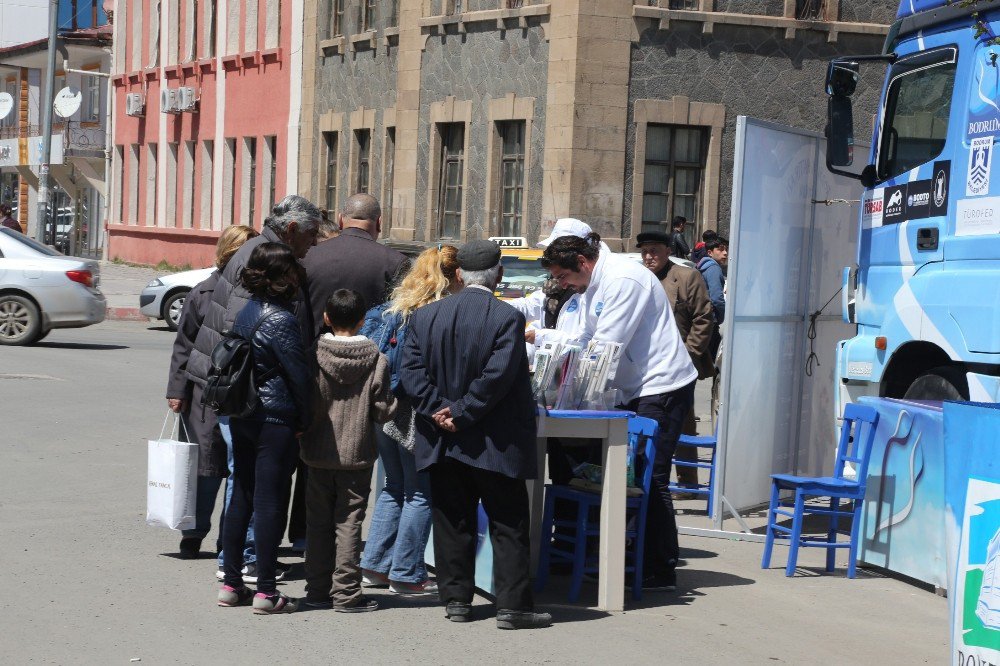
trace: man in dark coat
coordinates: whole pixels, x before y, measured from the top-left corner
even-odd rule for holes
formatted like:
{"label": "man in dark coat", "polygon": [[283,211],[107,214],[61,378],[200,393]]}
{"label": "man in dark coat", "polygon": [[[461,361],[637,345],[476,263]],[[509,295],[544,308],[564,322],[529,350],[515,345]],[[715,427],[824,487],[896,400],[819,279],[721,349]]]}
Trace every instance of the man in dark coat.
{"label": "man in dark coat", "polygon": [[493,291],[502,277],[499,246],[490,241],[471,241],[458,252],[458,276],[465,286],[460,293],[418,309],[410,317],[400,372],[400,385],[418,413],[414,451],[418,470],[429,469],[433,500],[434,552],[441,600],[447,604],[447,618],[459,622],[468,620],[474,589],[477,513],[480,498],[487,515],[493,551],[498,628],[509,629],[542,627],[552,623],[549,614],[533,612],[534,603],[529,580],[529,504],[525,480],[537,476],[535,403],[532,399],[524,338],[525,316],[494,297]]}
{"label": "man in dark coat", "polygon": [[383,303],[389,298],[391,290],[402,278],[410,265],[404,254],[376,242],[381,230],[381,209],[378,201],[369,194],[359,193],[348,197],[338,218],[341,234],[326,240],[310,250],[303,263],[307,273],[308,288],[315,325],[315,334],[318,335],[322,326],[324,308],[330,295],[338,289],[351,289],[361,294],[368,309]]}

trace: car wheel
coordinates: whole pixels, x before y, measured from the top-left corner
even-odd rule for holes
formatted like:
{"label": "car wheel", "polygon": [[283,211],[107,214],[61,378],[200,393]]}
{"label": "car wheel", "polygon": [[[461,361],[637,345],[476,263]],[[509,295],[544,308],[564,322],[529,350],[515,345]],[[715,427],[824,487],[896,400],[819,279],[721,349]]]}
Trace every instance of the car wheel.
{"label": "car wheel", "polygon": [[914,400],[968,400],[969,396],[968,382],[964,372],[959,368],[947,366],[941,366],[927,371],[916,378],[906,391],[904,398]]}
{"label": "car wheel", "polygon": [[185,301],[189,291],[181,291],[171,294],[164,302],[162,308],[163,317],[169,329],[173,332],[177,330]]}
{"label": "car wheel", "polygon": [[36,341],[41,333],[41,318],[37,306],[30,300],[22,296],[12,294],[0,295],[0,345],[29,345]]}

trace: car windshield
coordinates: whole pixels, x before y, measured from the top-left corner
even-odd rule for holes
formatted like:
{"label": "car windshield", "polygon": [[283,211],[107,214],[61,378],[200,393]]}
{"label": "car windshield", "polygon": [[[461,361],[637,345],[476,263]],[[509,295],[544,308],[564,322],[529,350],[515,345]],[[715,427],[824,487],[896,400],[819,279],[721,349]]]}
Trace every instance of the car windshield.
{"label": "car windshield", "polygon": [[548,276],[548,271],[541,266],[540,257],[528,257],[504,256],[502,260],[504,271],[503,281],[497,287],[498,295],[502,298],[519,298],[525,296],[542,287]]}
{"label": "car windshield", "polygon": [[10,229],[4,228],[0,228],[0,232],[6,237],[42,255],[58,257],[64,255],[50,247],[43,244],[28,236]]}

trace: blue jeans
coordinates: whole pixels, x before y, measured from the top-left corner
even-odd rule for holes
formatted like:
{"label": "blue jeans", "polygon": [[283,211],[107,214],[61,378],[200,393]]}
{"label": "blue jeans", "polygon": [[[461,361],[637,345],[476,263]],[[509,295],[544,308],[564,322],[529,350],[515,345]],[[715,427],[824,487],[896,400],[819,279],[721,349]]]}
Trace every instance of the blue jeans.
{"label": "blue jeans", "polygon": [[[228,509],[231,500],[233,489],[233,470],[234,466],[233,455],[233,443],[229,420],[229,416],[219,416],[218,423],[227,448],[227,463],[230,474],[226,481],[223,516]],[[243,562],[247,565],[256,562],[256,556],[253,517],[251,517],[245,540]],[[222,549],[220,547],[218,555],[218,564],[221,569],[224,565]],[[220,543],[222,539],[221,535],[222,529],[220,526]]]}
{"label": "blue jeans", "polygon": [[[203,539],[207,536],[211,528],[211,517],[216,501],[218,491],[223,481],[223,477],[203,477],[199,476],[197,480],[196,501],[196,526],[192,529],[182,530],[182,536],[186,538],[191,537]],[[220,525],[222,521],[220,517]]]}
{"label": "blue jeans", "polygon": [[363,568],[386,574],[395,582],[420,583],[429,578],[423,560],[431,526],[431,502],[430,475],[426,472],[417,472],[414,455],[380,430],[376,430],[376,440],[385,475],[385,484],[376,501],[361,563]]}

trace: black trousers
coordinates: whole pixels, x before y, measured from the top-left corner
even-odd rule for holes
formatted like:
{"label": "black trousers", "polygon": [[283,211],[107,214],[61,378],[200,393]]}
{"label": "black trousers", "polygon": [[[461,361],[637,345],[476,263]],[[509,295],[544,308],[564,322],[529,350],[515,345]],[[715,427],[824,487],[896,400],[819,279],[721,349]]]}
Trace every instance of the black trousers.
{"label": "black trousers", "polygon": [[[649,575],[674,571],[679,555],[678,531],[669,484],[674,451],[687,414],[693,405],[695,384],[694,380],[689,385],[668,393],[641,397],[630,402],[626,407],[640,416],[654,419],[658,424],[658,430],[650,496],[647,515],[644,556],[644,570]],[[642,473],[642,467],[637,465],[636,476]],[[650,463],[643,458],[639,459],[643,465]]]}
{"label": "black trousers", "polygon": [[478,515],[478,501],[482,501],[489,523],[489,534],[493,549],[493,573],[497,608],[504,610],[533,610],[534,603],[529,578],[530,549],[529,544],[529,502],[525,481],[511,478],[498,473],[476,468],[450,458],[445,458],[429,468],[433,500],[432,512],[435,566],[441,601],[471,603],[474,594]]}

